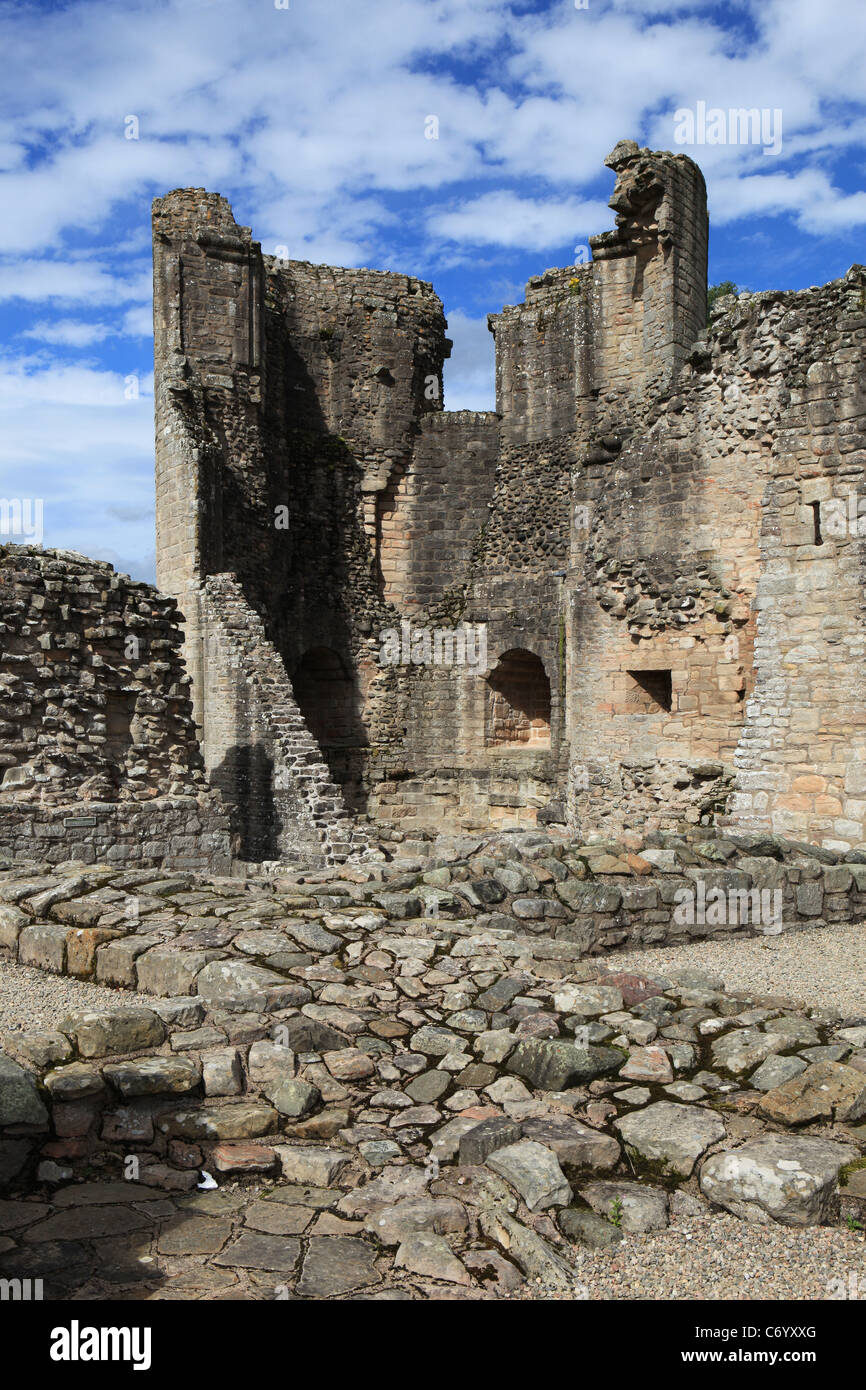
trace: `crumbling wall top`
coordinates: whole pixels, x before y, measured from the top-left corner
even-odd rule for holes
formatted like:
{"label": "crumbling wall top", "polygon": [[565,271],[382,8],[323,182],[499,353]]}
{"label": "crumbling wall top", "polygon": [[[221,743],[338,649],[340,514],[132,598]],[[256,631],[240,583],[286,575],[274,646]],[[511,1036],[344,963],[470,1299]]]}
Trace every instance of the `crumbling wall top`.
{"label": "crumbling wall top", "polygon": [[595,260],[634,253],[637,248],[656,239],[663,245],[674,240],[678,232],[692,231],[691,222],[705,209],[706,187],[700,167],[686,155],[640,147],[633,141],[619,141],[603,163],[618,175],[609,204],[616,214],[616,229],[590,238],[590,245]]}
{"label": "crumbling wall top", "polygon": [[251,227],[240,226],[235,220],[231,205],[224,196],[199,188],[179,188],[153,200],[152,211],[155,232],[170,238],[176,238],[184,233],[206,242],[215,236],[225,236],[248,248],[252,245]]}

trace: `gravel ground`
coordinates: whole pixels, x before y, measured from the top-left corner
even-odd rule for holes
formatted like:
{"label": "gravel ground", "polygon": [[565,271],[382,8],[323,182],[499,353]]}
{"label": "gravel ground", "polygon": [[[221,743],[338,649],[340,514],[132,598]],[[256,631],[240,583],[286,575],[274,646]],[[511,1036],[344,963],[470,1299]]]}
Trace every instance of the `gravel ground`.
{"label": "gravel ground", "polygon": [[604,963],[618,969],[629,967],[653,975],[689,965],[721,976],[727,988],[779,994],[845,1015],[866,1013],[866,923],[791,931],[779,936],[692,942],[684,945],[653,947],[641,950],[616,952],[604,958]]}
{"label": "gravel ground", "polygon": [[62,1017],[71,1010],[86,1007],[118,1007],[126,1005],[152,1005],[153,999],[128,990],[116,989],[50,973],[6,959],[0,959],[0,1033],[25,1030],[53,1031]]}
{"label": "gravel ground", "polygon": [[[627,1235],[614,1251],[577,1251],[576,1261],[583,1290],[578,1296],[596,1300],[643,1300],[666,1301],[701,1300],[824,1300],[866,1296],[866,1241],[862,1233],[851,1233],[844,1227],[792,1229],[778,1225],[758,1226],[724,1213],[674,1221],[665,1231],[649,1235]],[[572,1295],[549,1293],[531,1284],[517,1296],[531,1300],[564,1299]]]}

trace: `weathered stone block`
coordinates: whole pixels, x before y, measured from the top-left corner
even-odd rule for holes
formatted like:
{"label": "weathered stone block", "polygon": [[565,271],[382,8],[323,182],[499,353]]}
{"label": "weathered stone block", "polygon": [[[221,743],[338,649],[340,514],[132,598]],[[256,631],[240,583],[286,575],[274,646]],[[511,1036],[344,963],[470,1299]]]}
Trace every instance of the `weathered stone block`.
{"label": "weathered stone block", "polygon": [[137,1051],[157,1046],[165,1039],[165,1027],[155,1013],[142,1008],[120,1008],[112,1010],[79,1010],[61,1019],[60,1030],[74,1041],[81,1057],[89,1058]]}

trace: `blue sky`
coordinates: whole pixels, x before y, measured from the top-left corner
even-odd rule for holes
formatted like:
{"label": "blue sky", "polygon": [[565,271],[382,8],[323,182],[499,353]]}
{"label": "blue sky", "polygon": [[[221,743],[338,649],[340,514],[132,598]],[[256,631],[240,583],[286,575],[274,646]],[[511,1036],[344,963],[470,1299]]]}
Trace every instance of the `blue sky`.
{"label": "blue sky", "polygon": [[[150,330],[150,201],[172,187],[194,185],[222,192],[269,252],[285,246],[292,258],[400,270],[432,280],[444,302],[455,347],[446,375],[445,408],[493,406],[493,357],[485,315],[521,298],[529,274],[575,261],[575,248],[614,224],[606,205],[614,180],[601,161],[620,137],[693,155],[707,177],[711,219],[710,277],[754,289],[822,284],[866,259],[866,8],[861,0],[735,0],[725,5],[658,0],[536,0],[131,0],[5,1],[0,16],[0,496],[44,499],[44,542],[107,559],[139,578],[153,579],[152,340]],[[683,145],[675,141],[675,111],[699,104],[782,111],[782,149],[767,156],[760,144]],[[438,139],[426,138],[431,115],[438,118]]]}

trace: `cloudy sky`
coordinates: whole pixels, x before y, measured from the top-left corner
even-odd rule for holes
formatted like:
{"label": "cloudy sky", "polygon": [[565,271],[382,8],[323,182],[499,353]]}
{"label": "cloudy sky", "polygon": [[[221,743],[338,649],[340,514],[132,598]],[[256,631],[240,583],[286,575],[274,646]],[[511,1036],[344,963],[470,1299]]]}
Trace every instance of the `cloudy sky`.
{"label": "cloudy sky", "polygon": [[[44,542],[107,559],[139,578],[153,578],[152,363],[149,215],[151,198],[179,185],[221,191],[269,252],[285,246],[292,258],[405,271],[433,281],[444,302],[456,348],[446,376],[446,408],[493,406],[492,347],[484,316],[522,298],[528,275],[578,259],[588,236],[614,225],[606,204],[614,182],[601,160],[620,137],[692,154],[707,175],[711,218],[710,281],[730,279],[749,289],[802,287],[835,278],[866,257],[866,9],[860,0],[533,0],[36,0],[4,0],[0,20],[0,496],[44,499]],[[746,107],[781,113],[781,149],[768,154],[761,143],[684,145],[677,138],[676,112]]]}

